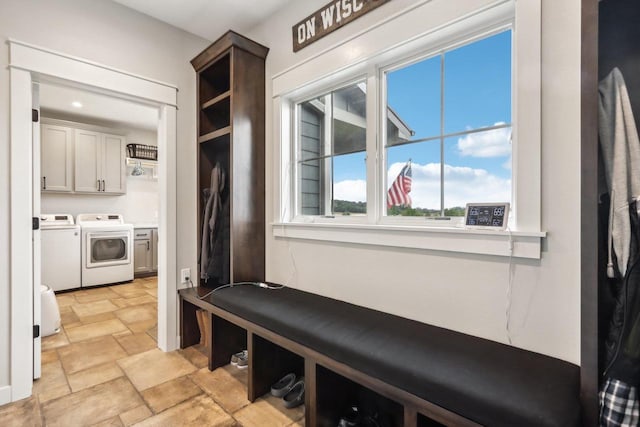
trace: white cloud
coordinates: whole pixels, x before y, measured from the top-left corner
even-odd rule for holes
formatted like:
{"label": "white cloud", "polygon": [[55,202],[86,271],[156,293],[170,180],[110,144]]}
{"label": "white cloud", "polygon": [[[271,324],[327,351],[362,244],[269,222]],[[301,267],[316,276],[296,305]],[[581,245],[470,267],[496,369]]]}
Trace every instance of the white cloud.
{"label": "white cloud", "polygon": [[[511,128],[501,128],[487,131],[469,134],[463,137],[459,138],[457,145],[458,150],[462,156],[466,156],[486,158],[507,156],[511,155],[511,144],[510,140],[511,134]],[[497,126],[504,123],[496,123]]]}
{"label": "white cloud", "polygon": [[366,202],[366,181],[362,180],[343,180],[345,181],[340,181],[334,184],[334,200],[343,200],[359,202]]}

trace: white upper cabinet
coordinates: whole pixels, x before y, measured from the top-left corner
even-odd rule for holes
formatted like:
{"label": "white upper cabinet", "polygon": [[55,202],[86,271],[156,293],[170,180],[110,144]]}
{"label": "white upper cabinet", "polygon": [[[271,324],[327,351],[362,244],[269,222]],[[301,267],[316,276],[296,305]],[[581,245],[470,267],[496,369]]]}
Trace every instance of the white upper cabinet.
{"label": "white upper cabinet", "polygon": [[102,168],[103,192],[112,193],[126,193],[126,164],[125,159],[126,155],[125,138],[121,136],[115,135],[103,134],[103,159]]}
{"label": "white upper cabinet", "polygon": [[75,192],[98,192],[102,189],[101,182],[101,173],[100,168],[101,157],[100,153],[101,149],[101,137],[99,133],[85,130],[75,129]]}
{"label": "white upper cabinet", "polygon": [[75,164],[75,191],[108,194],[122,194],[126,192],[125,138],[121,136],[76,129],[75,134],[75,147],[76,151]]}
{"label": "white upper cabinet", "polygon": [[73,175],[72,171],[73,167],[73,129],[68,127],[44,124],[41,127],[41,188],[43,191],[62,192],[71,192],[73,189],[72,179]]}

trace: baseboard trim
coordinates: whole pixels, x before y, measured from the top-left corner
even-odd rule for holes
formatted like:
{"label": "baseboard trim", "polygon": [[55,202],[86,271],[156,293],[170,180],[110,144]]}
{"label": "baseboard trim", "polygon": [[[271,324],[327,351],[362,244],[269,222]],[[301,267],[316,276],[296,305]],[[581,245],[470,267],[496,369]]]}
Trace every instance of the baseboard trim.
{"label": "baseboard trim", "polygon": [[11,402],[11,386],[4,386],[0,387],[0,405],[3,405]]}

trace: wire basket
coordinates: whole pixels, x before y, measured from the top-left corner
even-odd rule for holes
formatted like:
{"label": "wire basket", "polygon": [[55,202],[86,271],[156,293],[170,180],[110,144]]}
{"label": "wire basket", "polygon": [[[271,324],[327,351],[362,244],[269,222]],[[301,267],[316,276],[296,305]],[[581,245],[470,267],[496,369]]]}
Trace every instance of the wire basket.
{"label": "wire basket", "polygon": [[132,158],[157,161],[157,147],[155,146],[131,143],[132,144],[127,144],[128,157]]}

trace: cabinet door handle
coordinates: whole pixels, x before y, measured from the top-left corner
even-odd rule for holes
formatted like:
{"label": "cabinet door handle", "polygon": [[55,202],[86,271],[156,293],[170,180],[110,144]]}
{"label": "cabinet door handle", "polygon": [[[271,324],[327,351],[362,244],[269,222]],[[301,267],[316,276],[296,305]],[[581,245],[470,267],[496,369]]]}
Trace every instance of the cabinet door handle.
{"label": "cabinet door handle", "polygon": [[97,187],[98,191],[101,191],[101,184],[100,180],[97,180]]}
{"label": "cabinet door handle", "polygon": [[46,190],[46,176],[44,176],[43,179],[43,190]]}
{"label": "cabinet door handle", "polygon": [[150,242],[149,241],[145,242],[147,243],[147,251],[151,250],[150,249]]}
{"label": "cabinet door handle", "polygon": [[105,184],[105,180],[102,180],[102,189],[103,193],[105,190],[105,186],[106,188]]}

